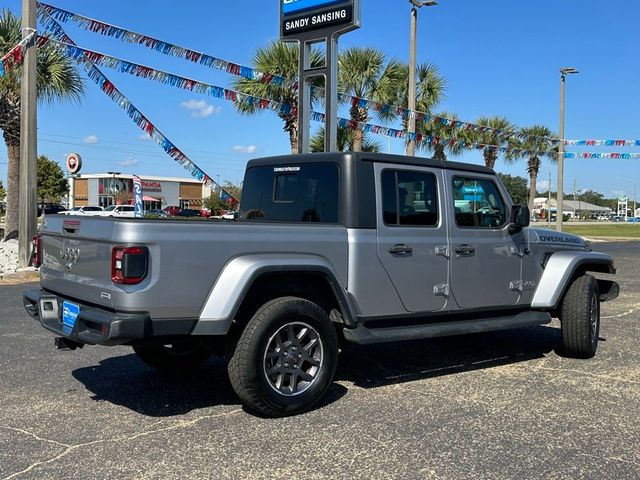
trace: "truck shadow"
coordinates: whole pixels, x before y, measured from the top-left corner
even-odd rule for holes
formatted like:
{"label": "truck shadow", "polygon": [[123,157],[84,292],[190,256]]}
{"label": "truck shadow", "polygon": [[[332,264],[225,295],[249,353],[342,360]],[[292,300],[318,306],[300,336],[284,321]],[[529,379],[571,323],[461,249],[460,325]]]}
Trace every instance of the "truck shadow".
{"label": "truck shadow", "polygon": [[520,329],[407,342],[394,344],[384,344],[367,346],[349,345],[342,352],[335,380],[345,380],[363,388],[372,388],[484,369],[524,362],[544,357],[551,352],[559,349],[561,342],[560,328],[540,326]]}
{"label": "truck shadow", "polygon": [[93,394],[92,399],[96,401],[104,401],[125,407],[143,415],[158,417],[181,415],[191,411],[218,405],[237,405],[239,402],[232,389],[227,376],[225,364],[221,359],[213,358],[197,371],[189,374],[164,374],[147,366],[133,354],[103,359],[98,364],[74,370],[71,374]]}
{"label": "truck shadow", "polygon": [[[348,382],[363,388],[372,388],[518,363],[544,357],[560,345],[560,329],[547,327],[533,327],[524,329],[400,343],[365,346],[350,345],[342,349],[335,380]],[[214,357],[201,369],[190,374],[178,375],[162,374],[146,366],[134,354],[104,359],[97,365],[75,370],[72,375],[94,394],[92,400],[106,401],[151,417],[161,417],[181,415],[194,410],[220,405],[240,405],[228,379],[225,361]],[[316,409],[326,406],[340,399],[348,392],[348,388],[335,382]]]}

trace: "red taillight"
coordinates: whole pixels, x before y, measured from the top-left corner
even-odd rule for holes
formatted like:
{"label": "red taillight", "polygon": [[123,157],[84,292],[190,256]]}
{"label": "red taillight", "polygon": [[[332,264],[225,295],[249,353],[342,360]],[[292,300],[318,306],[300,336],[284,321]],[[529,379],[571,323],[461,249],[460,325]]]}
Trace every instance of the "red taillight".
{"label": "red taillight", "polygon": [[146,247],[113,247],[112,252],[112,282],[118,284],[132,285],[140,283],[145,277],[147,273],[148,263],[148,251]]}
{"label": "red taillight", "polygon": [[41,236],[37,235],[32,238],[32,246],[33,250],[32,261],[32,266],[37,268],[41,266],[43,257],[42,256],[42,245]]}

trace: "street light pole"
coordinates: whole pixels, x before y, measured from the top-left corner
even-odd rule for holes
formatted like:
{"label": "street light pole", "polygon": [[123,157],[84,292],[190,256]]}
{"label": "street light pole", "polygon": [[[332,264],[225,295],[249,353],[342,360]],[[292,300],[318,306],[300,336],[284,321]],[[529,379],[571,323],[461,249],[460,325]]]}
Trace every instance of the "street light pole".
{"label": "street light pole", "polygon": [[566,76],[569,74],[575,74],[579,73],[575,68],[569,67],[565,67],[560,69],[561,77],[560,112],[560,125],[559,129],[560,143],[558,151],[558,176],[557,180],[558,184],[557,189],[557,231],[562,233],[563,225],[563,202],[564,162],[564,146],[565,134],[564,130],[565,118],[565,90]]}
{"label": "street light pole", "polygon": [[[29,266],[32,247],[32,239],[37,230],[37,174],[37,113],[36,62],[37,58],[36,45],[36,36],[24,47],[25,53],[22,70],[21,95],[20,164],[18,237],[19,241],[19,267],[23,268]],[[36,30],[36,0],[22,0],[22,39]]]}
{"label": "street light pole", "polygon": [[[416,118],[415,114],[416,106],[416,81],[417,59],[417,16],[418,8],[423,7],[436,6],[438,1],[428,0],[408,0],[412,4],[411,13],[410,44],[409,67],[408,101],[409,117],[408,132],[409,136],[416,133]],[[406,150],[407,156],[415,156],[416,143],[415,139],[409,139]]]}

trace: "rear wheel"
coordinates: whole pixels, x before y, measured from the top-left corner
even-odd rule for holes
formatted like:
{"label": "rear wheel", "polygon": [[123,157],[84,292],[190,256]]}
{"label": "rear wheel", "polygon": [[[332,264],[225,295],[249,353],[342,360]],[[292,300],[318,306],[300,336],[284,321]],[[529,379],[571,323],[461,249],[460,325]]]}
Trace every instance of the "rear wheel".
{"label": "rear wheel", "polygon": [[234,390],[249,409],[271,417],[291,415],[308,410],[322,397],[332,382],[336,367],[338,350],[336,333],[326,313],[315,303],[297,297],[283,297],[269,302],[258,309],[242,333],[229,362],[229,376]]}
{"label": "rear wheel", "polygon": [[595,355],[598,343],[600,324],[600,309],[599,292],[597,280],[592,275],[584,275],[575,279],[569,288],[562,303],[560,315],[562,332],[563,352],[566,356],[576,358],[590,358]]}
{"label": "rear wheel", "polygon": [[206,362],[212,354],[212,350],[198,341],[188,339],[174,342],[169,344],[159,345],[143,345],[133,346],[133,349],[137,356],[146,364],[161,371],[172,372],[187,372],[196,369]]}

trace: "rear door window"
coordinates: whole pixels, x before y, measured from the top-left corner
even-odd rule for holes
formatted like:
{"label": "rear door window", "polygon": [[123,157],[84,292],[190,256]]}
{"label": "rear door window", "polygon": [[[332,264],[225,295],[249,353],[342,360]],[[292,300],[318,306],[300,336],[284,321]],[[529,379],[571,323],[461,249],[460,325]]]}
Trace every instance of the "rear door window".
{"label": "rear door window", "polygon": [[247,220],[261,220],[286,222],[333,223],[339,222],[339,170],[337,164],[327,163],[313,163],[296,165],[255,167],[248,169],[245,177],[241,207],[241,218]]}
{"label": "rear door window", "polygon": [[383,219],[385,224],[391,226],[427,226],[435,227],[439,224],[437,190],[436,177],[430,173],[399,170],[383,170],[382,175],[382,191]]}

